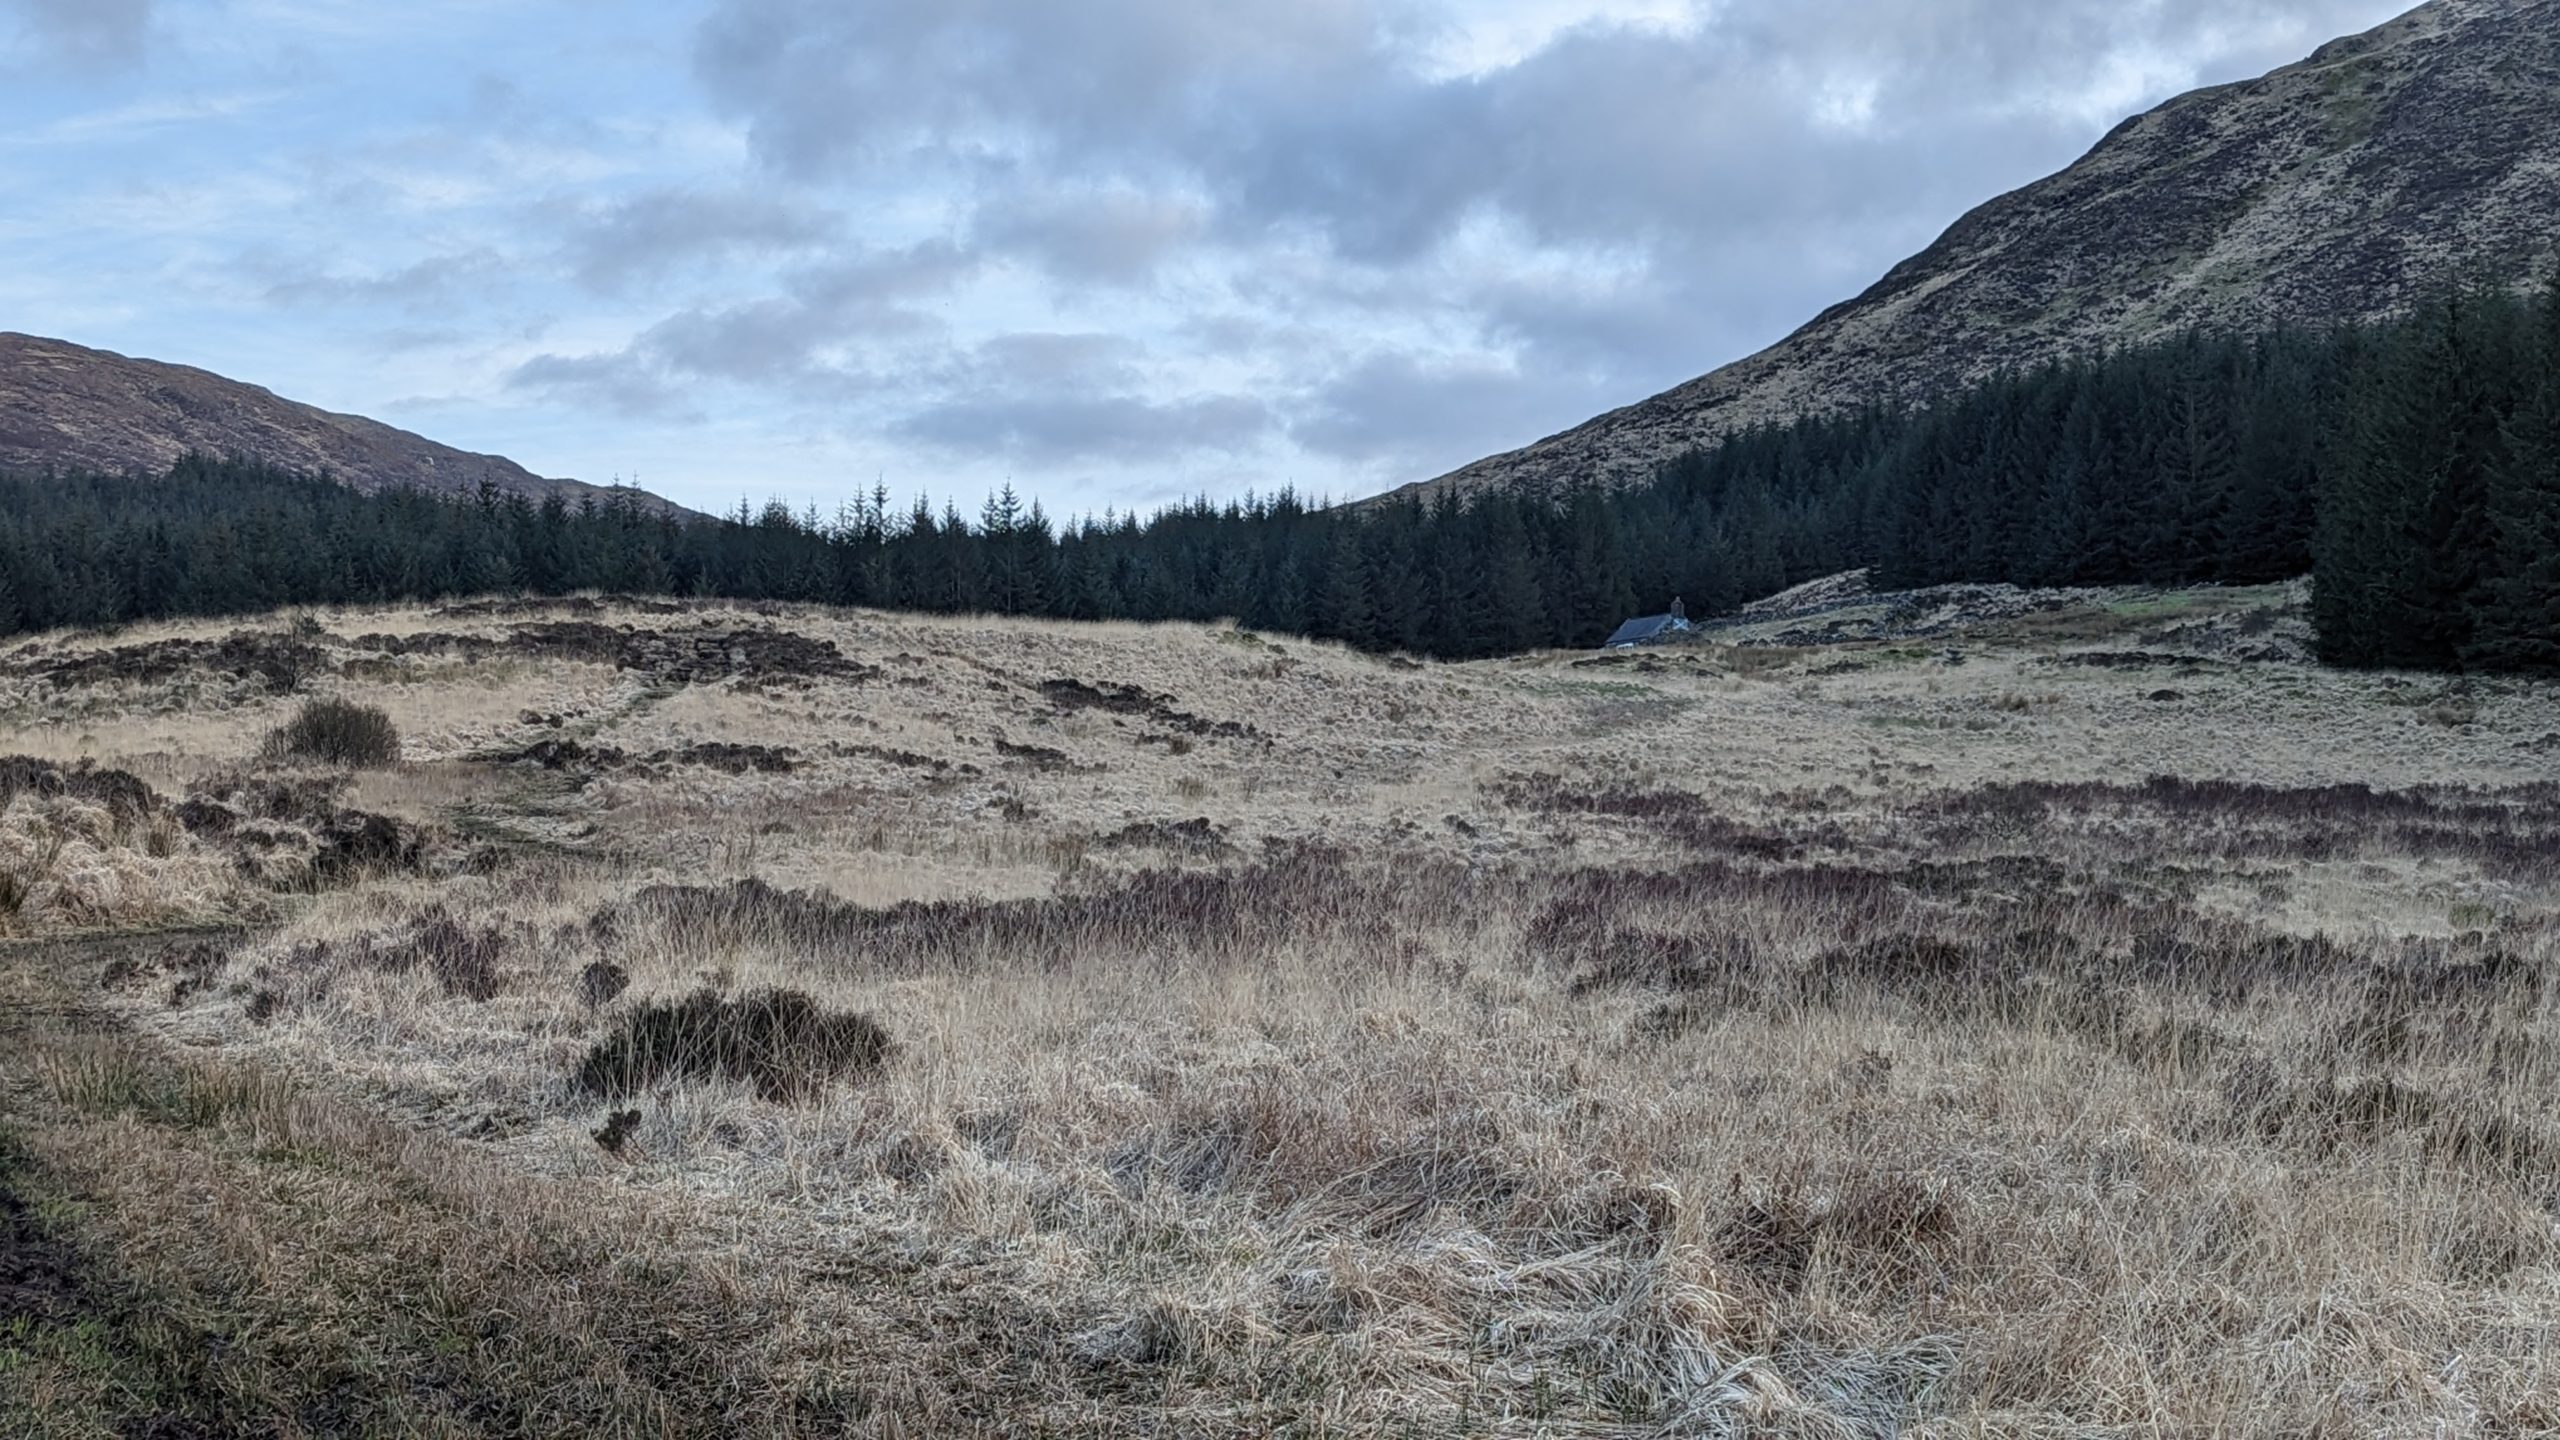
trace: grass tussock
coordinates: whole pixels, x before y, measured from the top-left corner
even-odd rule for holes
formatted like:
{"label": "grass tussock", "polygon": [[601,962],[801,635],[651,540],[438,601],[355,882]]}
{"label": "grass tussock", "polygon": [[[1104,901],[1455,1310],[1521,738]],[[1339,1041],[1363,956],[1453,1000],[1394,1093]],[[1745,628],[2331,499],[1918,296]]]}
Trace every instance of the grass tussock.
{"label": "grass tussock", "polygon": [[625,1011],[612,1033],[593,1047],[576,1070],[573,1084],[583,1093],[606,1098],[622,1098],[674,1079],[725,1080],[746,1084],[763,1100],[787,1103],[811,1098],[837,1082],[866,1077],[885,1065],[895,1048],[886,1030],[867,1014],[830,1012],[804,992],[766,988],[731,999],[705,989],[677,1001],[647,1001]]}
{"label": "grass tussock", "polygon": [[85,762],[69,766],[18,755],[0,759],[0,939],[87,930],[142,929],[265,918],[270,907],[217,846],[204,844],[151,786],[130,773]]}

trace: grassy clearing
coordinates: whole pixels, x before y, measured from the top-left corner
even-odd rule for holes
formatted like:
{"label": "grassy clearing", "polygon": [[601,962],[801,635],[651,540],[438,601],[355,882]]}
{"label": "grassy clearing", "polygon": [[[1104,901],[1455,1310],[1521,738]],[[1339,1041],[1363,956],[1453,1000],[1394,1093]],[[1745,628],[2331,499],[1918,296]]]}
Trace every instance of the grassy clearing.
{"label": "grassy clearing", "polygon": [[[748,661],[679,683],[590,660],[527,668],[453,699],[406,687],[408,761],[296,810],[302,832],[351,807],[416,828],[416,862],[279,867],[275,922],[232,936],[10,954],[4,1120],[82,1257],[113,1260],[107,1365],[131,1366],[160,1407],[315,1433],[1742,1435],[2546,1434],[2560,1416],[2546,1340],[2560,1315],[2560,1132],[2553,1128],[2560,798],[2542,751],[2550,692],[2484,687],[2463,725],[2426,722],[2387,681],[2274,664],[2161,665],[2112,641],[2097,663],[2048,664],[2076,640],[1838,670],[1839,651],[1784,652],[1741,685],[1723,664],[1558,677],[1568,658],[1414,670],[1206,631],[709,612],[616,621],[714,636]],[[538,614],[332,621],[421,653],[565,642]],[[247,762],[173,783],[251,826],[272,775]],[[793,630],[833,671],[796,680],[728,640],[761,624]],[[575,841],[471,848],[453,815],[532,816]],[[160,732],[101,714],[101,760],[145,769]],[[215,819],[185,839],[236,870],[245,847]],[[634,666],[696,646],[616,638]],[[328,641],[337,666],[415,659]]]}

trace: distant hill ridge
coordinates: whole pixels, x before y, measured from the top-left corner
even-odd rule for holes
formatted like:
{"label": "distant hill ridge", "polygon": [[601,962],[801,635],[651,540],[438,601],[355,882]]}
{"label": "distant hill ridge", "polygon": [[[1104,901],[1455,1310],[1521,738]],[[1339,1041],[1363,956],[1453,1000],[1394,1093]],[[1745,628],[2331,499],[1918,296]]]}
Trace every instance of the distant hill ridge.
{"label": "distant hill ridge", "polygon": [[1907,402],[2014,367],[2199,327],[2233,330],[2360,321],[2391,313],[2424,289],[2459,277],[2522,282],[2543,272],[2560,246],[2560,0],[2438,0],[2258,80],[2199,90],[2126,122],[2070,169],[1976,208],[1925,251],[1767,351],[1553,437],[1407,489],[1462,492],[1638,479],[1669,458],[1742,428],[1877,401]]}
{"label": "distant hill ridge", "polygon": [[329,474],[365,492],[402,487],[445,493],[476,493],[484,479],[505,491],[540,498],[558,494],[571,501],[624,494],[653,511],[694,514],[656,495],[539,476],[507,458],[466,452],[363,417],[328,412],[204,370],[114,354],[54,339],[0,331],[0,470],[27,473],[74,469],[112,473],[162,470],[188,452],[242,455],[285,468]]}

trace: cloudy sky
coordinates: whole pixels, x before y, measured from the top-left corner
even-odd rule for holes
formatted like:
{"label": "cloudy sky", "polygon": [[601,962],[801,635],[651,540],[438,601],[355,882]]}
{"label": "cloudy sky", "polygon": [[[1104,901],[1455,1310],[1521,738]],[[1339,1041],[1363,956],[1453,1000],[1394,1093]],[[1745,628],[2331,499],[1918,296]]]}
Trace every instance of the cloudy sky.
{"label": "cloudy sky", "polygon": [[1260,6],[1161,0],[0,0],[0,326],[204,367],[578,479],[628,478],[705,508],[774,495],[826,504],[873,484],[973,499],[1009,478],[1062,514],[1282,485],[1341,498],[1436,474],[1672,385],[1767,344],[1922,246],[1971,205],[2070,162],[2123,116],[2190,87],[2259,73],[2406,8],[2406,0],[1302,0]]}

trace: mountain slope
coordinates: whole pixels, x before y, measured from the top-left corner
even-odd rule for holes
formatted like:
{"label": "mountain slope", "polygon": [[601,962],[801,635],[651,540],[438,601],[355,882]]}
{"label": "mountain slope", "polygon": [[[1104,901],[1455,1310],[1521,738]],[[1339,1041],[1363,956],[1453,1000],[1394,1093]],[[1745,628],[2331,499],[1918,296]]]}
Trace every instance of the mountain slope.
{"label": "mountain slope", "polygon": [[336,475],[362,491],[405,486],[432,491],[474,493],[485,478],[506,491],[541,498],[557,493],[571,501],[625,492],[653,511],[692,513],[657,496],[537,476],[506,458],[465,452],[363,417],[330,413],[199,369],[131,358],[51,339],[0,332],[0,471],[33,472],[62,469],[158,471],[189,451],[245,455],[282,467]]}
{"label": "mountain slope", "polygon": [[2426,286],[2464,275],[2511,282],[2540,272],[2560,244],[2560,0],[2439,0],[2261,79],[2191,93],[2125,123],[2069,170],[1983,205],[1859,297],[1833,308],[1772,349],[1574,429],[1409,489],[1463,491],[1637,478],[1665,459],[1736,429],[1873,400],[1907,401],[2014,366],[2185,329],[2336,323],[2388,314]]}

